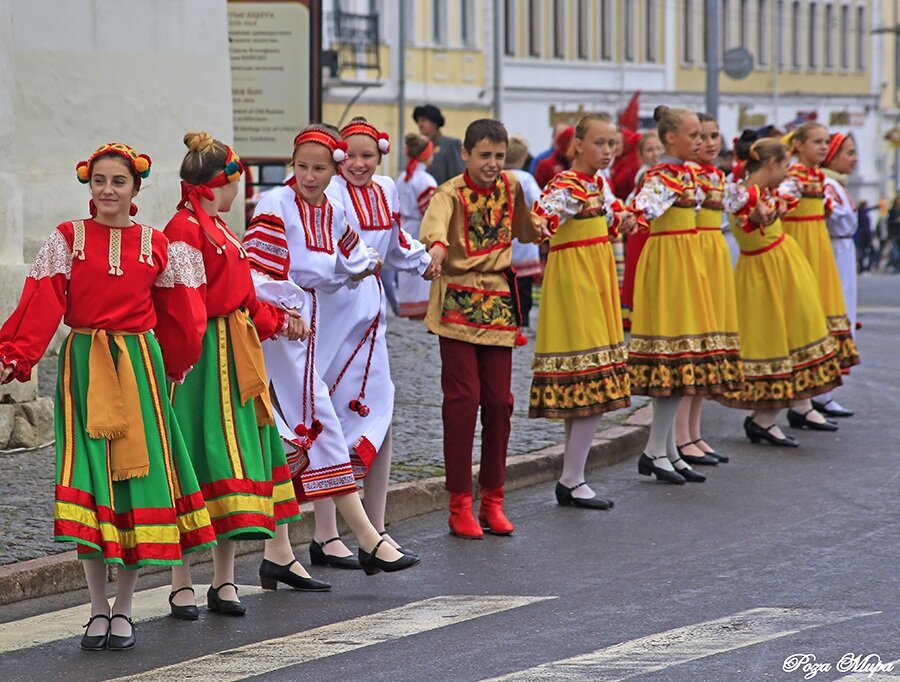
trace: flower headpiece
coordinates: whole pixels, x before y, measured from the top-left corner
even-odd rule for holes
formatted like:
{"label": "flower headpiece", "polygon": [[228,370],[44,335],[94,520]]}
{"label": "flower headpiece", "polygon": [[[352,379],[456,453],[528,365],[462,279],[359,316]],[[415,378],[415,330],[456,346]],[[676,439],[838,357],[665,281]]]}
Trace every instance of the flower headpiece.
{"label": "flower headpiece", "polygon": [[381,154],[385,155],[390,152],[390,138],[388,132],[380,132],[374,126],[367,122],[357,120],[350,123],[340,130],[340,135],[345,140],[352,135],[363,135],[375,140]]}
{"label": "flower headpiece", "polygon": [[110,154],[117,154],[126,160],[137,175],[141,178],[149,177],[152,161],[148,155],[139,153],[130,146],[120,143],[106,143],[100,147],[85,161],[79,162],[76,166],[77,179],[83,184],[87,184],[90,180],[93,164],[97,158]]}
{"label": "flower headpiece", "polygon": [[325,146],[331,153],[332,158],[338,165],[347,159],[347,143],[343,140],[337,140],[328,133],[322,130],[314,128],[307,128],[299,133],[295,138],[293,145],[295,149],[300,146],[307,143],[316,143]]}
{"label": "flower headpiece", "polygon": [[827,166],[833,161],[845,140],[850,136],[844,133],[836,132],[832,136],[829,142],[828,150],[822,165]]}

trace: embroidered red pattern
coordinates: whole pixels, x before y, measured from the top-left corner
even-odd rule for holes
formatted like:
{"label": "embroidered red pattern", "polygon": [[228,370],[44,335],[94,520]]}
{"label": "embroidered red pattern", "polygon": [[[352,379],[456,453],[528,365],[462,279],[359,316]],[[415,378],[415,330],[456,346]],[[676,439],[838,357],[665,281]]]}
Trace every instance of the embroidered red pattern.
{"label": "embroidered red pattern", "polygon": [[310,251],[324,252],[330,254],[335,253],[331,228],[333,216],[333,211],[330,203],[326,199],[321,206],[314,206],[295,193],[295,202],[299,212],[300,220],[304,230],[307,246]]}
{"label": "embroidered red pattern", "polygon": [[365,187],[356,187],[348,182],[346,186],[357,218],[361,229],[369,231],[388,230],[392,228],[391,213],[384,192],[380,185],[374,182]]}

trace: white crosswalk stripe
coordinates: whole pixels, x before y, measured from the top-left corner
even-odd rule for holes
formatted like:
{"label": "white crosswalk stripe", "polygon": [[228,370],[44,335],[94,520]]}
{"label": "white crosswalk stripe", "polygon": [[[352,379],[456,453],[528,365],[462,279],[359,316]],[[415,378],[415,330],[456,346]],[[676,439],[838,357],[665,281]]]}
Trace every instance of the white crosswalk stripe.
{"label": "white crosswalk stripe", "polygon": [[556,598],[523,596],[441,596],[342,622],[201,657],[127,677],[117,678],[117,682],[160,682],[204,680],[223,682],[242,680],[318,659],[445,627],[478,618]]}
{"label": "white crosswalk stripe", "polygon": [[[6,653],[80,635],[82,626],[89,619],[89,608],[85,604],[49,613],[0,624],[0,654]],[[171,611],[167,601],[169,586],[135,592],[133,604],[133,618],[136,623],[165,616]],[[243,596],[264,592],[259,586],[238,585],[239,593]],[[195,585],[196,595],[205,595],[208,585]],[[202,608],[205,608],[205,599],[200,599]]]}
{"label": "white crosswalk stripe", "polygon": [[807,609],[779,608],[756,608],[715,620],[690,625],[622,643],[587,654],[549,663],[493,679],[488,682],[512,680],[571,681],[614,682],[666,669],[676,665],[783,637],[808,629],[824,626],[864,616],[876,615],[881,612],[844,611],[836,612]]}

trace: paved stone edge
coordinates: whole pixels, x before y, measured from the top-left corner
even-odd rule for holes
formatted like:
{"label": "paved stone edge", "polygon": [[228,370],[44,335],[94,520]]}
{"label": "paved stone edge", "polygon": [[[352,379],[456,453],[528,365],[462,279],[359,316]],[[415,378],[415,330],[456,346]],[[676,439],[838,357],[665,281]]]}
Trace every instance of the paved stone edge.
{"label": "paved stone edge", "polygon": [[[74,550],[32,560],[0,566],[0,605],[85,588],[84,573]],[[622,424],[599,431],[593,443],[587,465],[589,469],[612,465],[635,455],[643,444],[650,419],[650,407],[646,406],[637,410]],[[447,508],[447,499],[443,476],[392,485],[389,491],[386,520],[388,524]],[[563,445],[555,445],[530,453],[508,457],[506,490],[514,490],[556,479],[562,465]],[[312,540],[314,525],[312,504],[303,504],[303,520],[291,526],[291,541],[300,550]],[[262,542],[237,542],[237,555],[262,554]],[[212,560],[209,552],[201,552],[193,558],[192,565]],[[152,573],[169,569],[165,567],[147,567],[141,573]],[[473,478],[478,470],[477,465],[473,470]],[[110,568],[111,579],[115,569]]]}

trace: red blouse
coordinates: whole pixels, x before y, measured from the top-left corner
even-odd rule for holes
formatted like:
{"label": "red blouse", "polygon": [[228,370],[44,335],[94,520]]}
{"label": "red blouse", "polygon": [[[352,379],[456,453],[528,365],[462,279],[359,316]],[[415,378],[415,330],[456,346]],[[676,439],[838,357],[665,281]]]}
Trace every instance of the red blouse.
{"label": "red blouse", "polygon": [[29,274],[18,306],[0,330],[0,362],[15,365],[14,379],[28,381],[33,367],[42,357],[62,318],[69,327],[112,330],[130,333],[144,333],[156,325],[158,308],[184,321],[179,338],[198,346],[184,313],[190,312],[190,301],[174,292],[173,282],[180,277],[170,262],[167,239],[162,233],[148,226],[136,224],[123,228],[105,226],[92,219],[70,221],[59,225],[39,251]]}
{"label": "red blouse", "polygon": [[176,284],[169,296],[183,295],[188,297],[200,323],[199,333],[196,337],[196,347],[185,347],[183,341],[178,343],[178,329],[187,323],[183,317],[173,316],[161,311],[156,329],[167,365],[176,373],[169,375],[177,378],[199,359],[201,341],[208,319],[226,316],[238,309],[246,308],[262,340],[277,338],[284,325],[286,311],[256,298],[247,255],[241,242],[217,216],[212,219],[219,230],[217,234],[207,235],[189,208],[185,208],[178,211],[163,230],[170,243],[171,258],[181,265],[180,270],[184,275]]}

